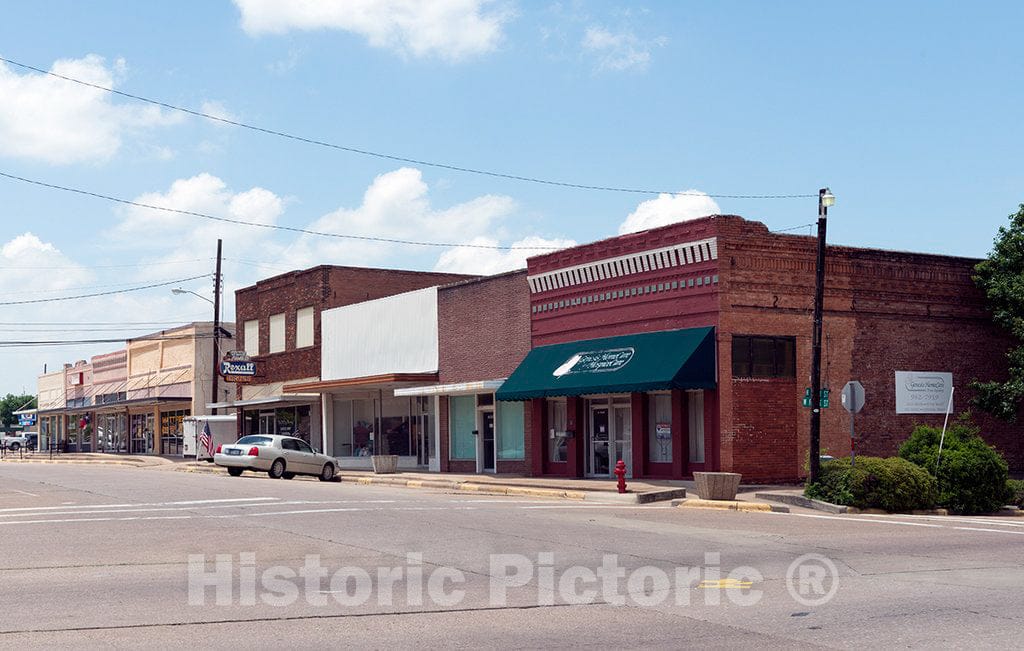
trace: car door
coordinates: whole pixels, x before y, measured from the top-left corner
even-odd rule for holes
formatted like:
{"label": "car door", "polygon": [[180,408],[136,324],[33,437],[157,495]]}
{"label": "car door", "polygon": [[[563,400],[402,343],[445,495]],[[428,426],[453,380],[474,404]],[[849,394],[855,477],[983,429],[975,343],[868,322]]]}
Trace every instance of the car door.
{"label": "car door", "polygon": [[302,440],[295,440],[298,447],[298,454],[302,456],[306,468],[306,472],[313,474],[319,474],[322,468],[321,461],[318,456],[313,450],[309,444]]}
{"label": "car door", "polygon": [[286,463],[287,472],[296,473],[305,473],[309,472],[305,463],[304,456],[299,450],[298,441],[291,438],[282,438],[280,441],[281,451]]}

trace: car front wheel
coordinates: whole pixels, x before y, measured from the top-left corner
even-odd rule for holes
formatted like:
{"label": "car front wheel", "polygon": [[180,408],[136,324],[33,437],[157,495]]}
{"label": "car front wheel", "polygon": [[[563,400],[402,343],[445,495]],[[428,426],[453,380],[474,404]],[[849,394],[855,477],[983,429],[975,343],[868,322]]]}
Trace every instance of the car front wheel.
{"label": "car front wheel", "polygon": [[319,476],[319,480],[325,482],[329,482],[334,478],[335,470],[333,464],[328,463],[324,465],[324,466]]}
{"label": "car front wheel", "polygon": [[283,477],[285,472],[285,462],[281,459],[276,459],[272,464],[268,472],[269,476],[274,479],[279,479]]}
{"label": "car front wheel", "polygon": [[21,446],[19,443],[15,442],[15,443],[10,444],[9,449],[10,451],[15,452],[19,451],[19,450]]}

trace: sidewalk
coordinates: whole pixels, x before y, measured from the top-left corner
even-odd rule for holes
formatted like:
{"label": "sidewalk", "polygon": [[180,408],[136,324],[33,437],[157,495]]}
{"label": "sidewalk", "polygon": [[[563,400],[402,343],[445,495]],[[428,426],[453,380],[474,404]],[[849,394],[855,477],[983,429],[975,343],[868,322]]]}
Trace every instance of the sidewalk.
{"label": "sidewalk", "polygon": [[[430,488],[502,495],[544,497],[601,502],[643,504],[693,497],[694,482],[687,480],[627,480],[627,494],[618,494],[615,479],[589,479],[541,477],[530,477],[515,475],[463,474],[404,471],[392,474],[376,474],[369,470],[342,469],[339,473],[341,481],[370,485],[384,485],[411,488]],[[174,468],[179,471],[215,474],[227,474],[223,469],[204,462],[190,462]],[[743,501],[754,501],[754,492],[777,487],[743,485],[737,499]]]}

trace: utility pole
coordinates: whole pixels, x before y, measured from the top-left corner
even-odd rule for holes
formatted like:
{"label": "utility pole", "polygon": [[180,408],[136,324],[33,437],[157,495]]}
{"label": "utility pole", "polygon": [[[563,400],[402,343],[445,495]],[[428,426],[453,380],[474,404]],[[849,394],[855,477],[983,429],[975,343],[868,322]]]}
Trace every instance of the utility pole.
{"label": "utility pole", "polygon": [[833,205],[835,198],[827,187],[819,190],[819,205],[818,216],[816,277],[813,316],[811,379],[811,406],[809,460],[810,474],[809,483],[817,483],[820,473],[820,431],[821,409],[821,383],[820,379],[821,363],[821,349],[825,271],[827,213],[828,206]]}
{"label": "utility pole", "polygon": [[[221,284],[222,240],[218,238],[215,276],[214,283],[214,299],[213,303],[214,315],[213,326],[212,401],[215,405],[219,400],[218,387],[220,356],[219,342],[220,338],[220,308]],[[218,408],[212,407],[212,414],[217,416]]]}

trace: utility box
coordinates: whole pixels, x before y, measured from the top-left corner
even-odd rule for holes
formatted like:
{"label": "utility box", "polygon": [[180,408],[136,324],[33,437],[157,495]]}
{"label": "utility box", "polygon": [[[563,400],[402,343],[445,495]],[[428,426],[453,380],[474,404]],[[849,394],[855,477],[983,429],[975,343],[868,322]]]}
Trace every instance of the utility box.
{"label": "utility box", "polygon": [[198,444],[198,439],[204,428],[208,425],[212,440],[212,447],[215,451],[218,445],[234,443],[237,439],[237,417],[233,415],[199,415],[201,416],[186,417],[183,421],[183,456],[187,458],[194,458],[198,460],[212,460],[212,456]]}

